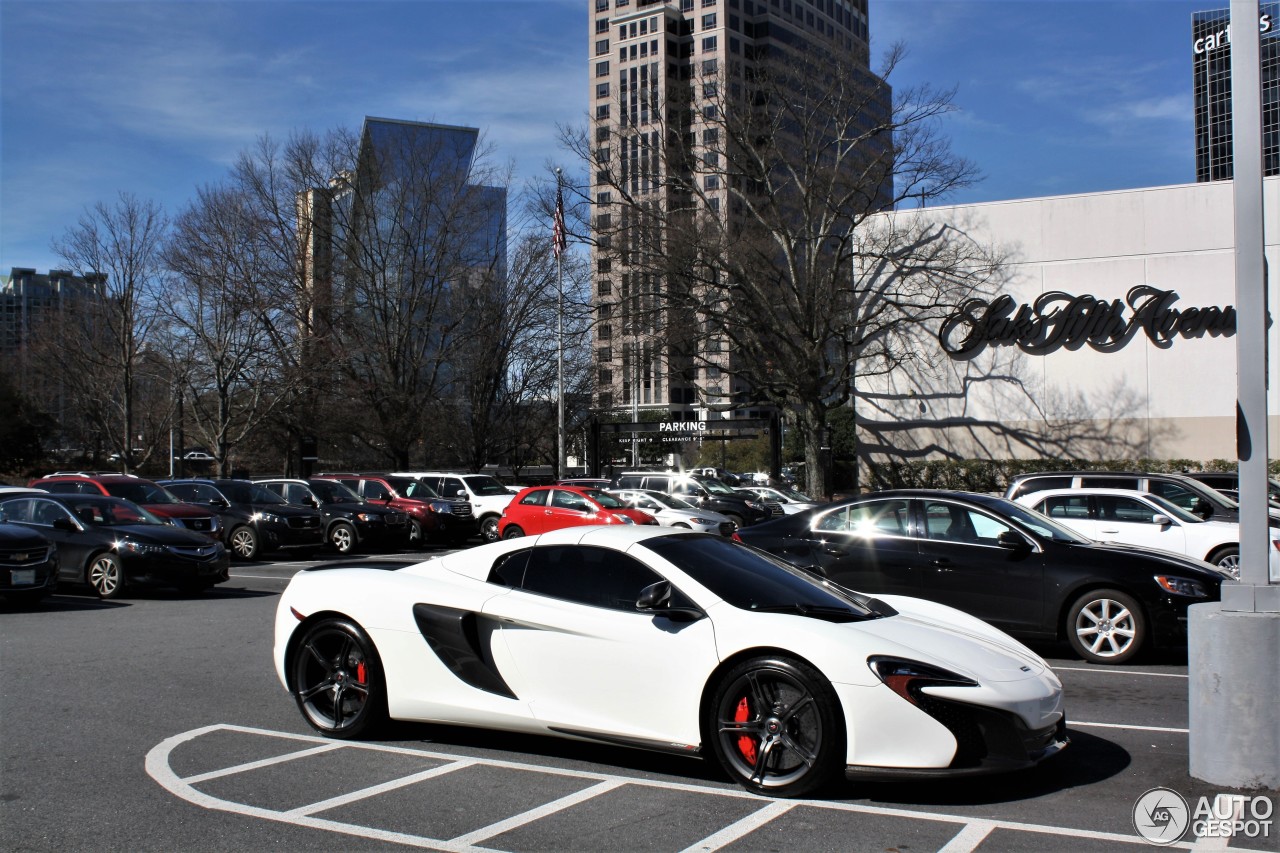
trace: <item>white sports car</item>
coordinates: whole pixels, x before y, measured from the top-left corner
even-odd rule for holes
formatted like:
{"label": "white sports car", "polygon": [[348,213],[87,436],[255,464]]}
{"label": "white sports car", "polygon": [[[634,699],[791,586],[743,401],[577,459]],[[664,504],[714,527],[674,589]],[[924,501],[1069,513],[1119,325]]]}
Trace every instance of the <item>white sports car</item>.
{"label": "white sports car", "polygon": [[1061,684],[1042,659],[1003,633],[957,610],[906,596],[874,598],[843,589],[727,538],[654,527],[577,527],[472,548],[397,570],[354,568],[305,570],[295,575],[280,599],[275,624],[275,663],[279,677],[312,727],[335,738],[368,735],[386,718],[505,729],[690,754],[713,754],[730,776],[752,791],[775,796],[801,796],[838,775],[964,774],[1030,767],[1067,744]]}

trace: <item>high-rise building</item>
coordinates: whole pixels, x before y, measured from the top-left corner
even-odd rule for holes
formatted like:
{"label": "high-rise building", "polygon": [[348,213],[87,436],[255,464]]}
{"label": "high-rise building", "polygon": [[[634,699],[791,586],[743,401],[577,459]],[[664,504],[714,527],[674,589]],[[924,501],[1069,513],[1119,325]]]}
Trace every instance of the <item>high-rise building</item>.
{"label": "high-rise building", "polygon": [[11,357],[19,353],[38,331],[41,323],[56,316],[79,301],[90,297],[101,298],[103,291],[103,279],[97,276],[81,277],[64,270],[52,270],[45,274],[38,274],[35,269],[14,267],[8,276],[0,280],[0,356]]}
{"label": "high-rise building", "polygon": [[[1231,30],[1229,9],[1192,13],[1192,32],[1196,182],[1228,180],[1233,176],[1232,153],[1231,74],[1230,43]],[[1280,4],[1262,4],[1259,18],[1263,133],[1263,166],[1265,177],[1280,174]]]}
{"label": "high-rise building", "polygon": [[[643,228],[633,218],[647,206],[684,210],[694,204],[720,218],[734,217],[732,196],[723,176],[724,144],[718,133],[728,111],[750,108],[752,74],[772,55],[832,51],[870,77],[867,0],[587,0],[591,153],[595,172],[591,184],[595,320],[595,406],[632,414],[644,409],[663,410],[671,420],[701,420],[710,408],[746,406],[751,394],[735,373],[733,348],[686,316],[671,316],[662,297],[669,283],[653,264],[632,264],[634,242]],[[696,203],[663,172],[677,162],[686,186],[696,186]],[[745,407],[732,412],[733,416],[757,417],[762,413]],[[884,98],[889,90],[881,84],[878,97]],[[623,205],[614,193],[628,196]]]}

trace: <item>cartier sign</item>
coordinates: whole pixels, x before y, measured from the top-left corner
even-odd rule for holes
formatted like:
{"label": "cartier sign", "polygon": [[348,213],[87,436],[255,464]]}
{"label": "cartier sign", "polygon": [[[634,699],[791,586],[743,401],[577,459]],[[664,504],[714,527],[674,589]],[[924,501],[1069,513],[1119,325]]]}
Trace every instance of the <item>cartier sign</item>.
{"label": "cartier sign", "polygon": [[1086,344],[1099,352],[1113,352],[1125,346],[1140,330],[1156,346],[1167,349],[1176,337],[1189,338],[1228,336],[1235,334],[1236,314],[1234,307],[1174,307],[1179,298],[1175,291],[1143,285],[1132,288],[1124,299],[1103,300],[1089,295],[1076,296],[1060,291],[1046,292],[1032,303],[1019,305],[1011,296],[1001,295],[992,300],[973,299],[965,301],[944,321],[937,337],[945,351],[955,360],[973,359],[989,345],[1016,346],[1028,354],[1043,355],[1061,349],[1076,350]]}

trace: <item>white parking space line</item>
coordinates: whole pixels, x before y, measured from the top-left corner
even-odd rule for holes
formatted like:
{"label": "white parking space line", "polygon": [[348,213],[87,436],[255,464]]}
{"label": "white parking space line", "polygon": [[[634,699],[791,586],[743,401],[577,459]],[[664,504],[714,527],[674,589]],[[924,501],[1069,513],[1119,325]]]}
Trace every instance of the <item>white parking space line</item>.
{"label": "white parking space line", "polygon": [[793,800],[786,802],[774,802],[688,847],[681,853],[709,853],[720,849],[736,841],[794,808],[796,804]]}
{"label": "white parking space line", "polygon": [[975,821],[968,824],[944,846],[937,853],[972,853],[978,846],[982,844],[992,831],[996,828],[996,824],[989,821]]}
{"label": "white parking space line", "polygon": [[280,813],[286,818],[309,815],[358,801],[456,771],[475,765],[474,761],[463,759],[447,765],[443,765],[373,786]]}
{"label": "white parking space line", "polygon": [[617,779],[606,781],[545,804],[539,807],[452,839],[450,843],[469,846],[581,803],[621,787],[625,783]]}
{"label": "white parking space line", "polygon": [[1096,668],[1090,667],[1051,667],[1054,671],[1079,672],[1103,674],[1118,674],[1186,679],[1190,676],[1186,674],[1139,671],[1113,669],[1100,667]]}
{"label": "white parking space line", "polygon": [[1085,722],[1070,720],[1067,727],[1089,727],[1158,732],[1184,734],[1189,734],[1188,728],[1161,727],[1093,722]]}
{"label": "white parking space line", "polygon": [[272,765],[327,752],[341,748],[341,744],[333,743],[281,755],[275,757],[256,761],[182,778],[182,782],[189,785],[198,783],[256,769],[264,768]]}
{"label": "white parking space line", "polygon": [[[475,846],[477,842],[613,790],[629,786],[761,802],[758,795],[739,788],[723,788],[659,779],[655,780],[494,759],[474,758],[413,748],[350,742],[337,744],[320,737],[225,724],[207,726],[170,737],[153,747],[146,756],[146,771],[157,783],[178,798],[204,808],[346,835],[453,853],[492,853],[491,849]],[[497,767],[556,776],[594,780],[596,784],[578,793],[453,839],[436,839],[317,818],[309,815],[269,809],[217,798],[197,790],[173,772],[168,761],[173,750],[201,736],[225,731],[321,744],[343,749],[360,749],[440,760],[451,764],[464,762],[469,766]],[[1147,843],[1138,835],[1001,820],[979,819],[946,813],[818,800],[792,800],[784,802],[772,802],[743,820],[734,823],[689,847],[689,851],[714,851],[800,805],[829,812],[948,823],[962,827],[944,848],[949,853],[974,850],[993,830],[1008,830],[1061,838],[1078,838],[1146,847]],[[348,794],[356,799],[368,799],[371,788]],[[1195,849],[1191,843],[1179,842],[1169,846],[1175,849]],[[398,779],[391,788],[412,784]],[[291,755],[314,754],[314,750],[302,750]],[[245,763],[222,773],[249,766]],[[430,771],[418,775],[429,779]]]}

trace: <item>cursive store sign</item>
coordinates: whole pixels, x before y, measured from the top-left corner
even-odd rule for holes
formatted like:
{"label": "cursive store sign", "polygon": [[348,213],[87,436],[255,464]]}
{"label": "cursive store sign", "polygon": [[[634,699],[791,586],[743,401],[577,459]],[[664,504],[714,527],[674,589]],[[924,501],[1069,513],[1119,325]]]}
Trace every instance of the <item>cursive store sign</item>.
{"label": "cursive store sign", "polygon": [[990,301],[979,299],[966,300],[943,322],[938,337],[945,352],[958,361],[974,358],[988,346],[1016,346],[1028,354],[1043,355],[1061,349],[1076,350],[1086,344],[1099,352],[1113,352],[1123,347],[1141,330],[1157,347],[1168,348],[1175,337],[1231,336],[1236,332],[1236,312],[1233,306],[1174,308],[1179,296],[1173,291],[1143,285],[1132,288],[1124,299],[1104,300],[1088,295],[1075,296],[1061,291],[1046,292],[1032,303],[1019,305],[1011,296],[1001,295]]}

